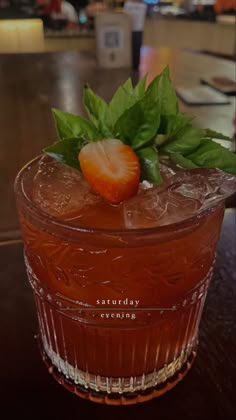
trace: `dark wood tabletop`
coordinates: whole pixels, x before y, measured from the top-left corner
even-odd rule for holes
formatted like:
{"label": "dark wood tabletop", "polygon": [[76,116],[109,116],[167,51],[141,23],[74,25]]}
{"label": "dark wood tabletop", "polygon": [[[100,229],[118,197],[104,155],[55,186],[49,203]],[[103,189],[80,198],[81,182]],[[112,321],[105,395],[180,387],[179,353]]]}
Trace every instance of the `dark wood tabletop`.
{"label": "dark wood tabletop", "polygon": [[[0,335],[1,339],[0,356],[0,415],[2,419],[32,420],[53,419],[61,420],[82,419],[110,420],[173,419],[199,420],[203,419],[230,420],[235,418],[236,408],[235,390],[236,386],[236,286],[235,267],[236,255],[236,217],[234,209],[227,209],[222,230],[214,276],[210,288],[200,328],[200,343],[197,357],[191,370],[184,379],[176,388],[159,398],[136,406],[114,407],[99,405],[78,398],[64,389],[51,377],[40,358],[35,337],[37,333],[37,322],[32,293],[27,281],[23,259],[23,246],[21,241],[14,199],[13,184],[17,171],[26,163],[41,152],[42,148],[56,139],[50,108],[54,106],[70,112],[83,114],[82,103],[82,85],[87,82],[108,101],[118,85],[131,75],[135,81],[150,68],[151,77],[169,63],[175,85],[184,81],[196,83],[204,69],[224,69],[228,76],[232,76],[233,68],[230,63],[196,54],[159,48],[154,50],[143,49],[140,73],[132,73],[127,69],[112,70],[97,69],[95,57],[90,53],[67,52],[46,54],[0,55],[0,195],[1,199],[0,214]],[[204,125],[231,134],[234,109],[233,103],[228,106],[189,109],[181,103],[181,110],[196,114],[196,125]]]}

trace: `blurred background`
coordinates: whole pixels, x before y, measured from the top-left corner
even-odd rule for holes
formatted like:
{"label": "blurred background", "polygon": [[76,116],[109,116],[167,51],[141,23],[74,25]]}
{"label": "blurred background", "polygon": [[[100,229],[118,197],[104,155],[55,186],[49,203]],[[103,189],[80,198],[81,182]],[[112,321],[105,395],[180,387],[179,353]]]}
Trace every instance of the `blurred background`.
{"label": "blurred background", "polygon": [[[144,44],[151,46],[161,46],[183,48],[189,48],[233,57],[235,53],[235,22],[236,4],[235,0],[145,0],[146,6],[146,15],[144,31]],[[44,29],[44,42],[39,48],[43,51],[74,50],[95,50],[94,29],[94,17],[102,11],[111,10],[118,12],[122,12],[126,2],[121,0],[0,0],[0,19],[33,18],[38,17],[42,18]],[[7,47],[5,39],[6,35],[0,28],[0,51],[8,52],[6,48],[13,49],[13,45]],[[30,49],[37,51],[39,47],[35,42],[35,47]],[[24,46],[18,46],[18,50],[24,48]]]}
{"label": "blurred background", "polygon": [[[55,141],[57,137],[51,112],[52,106],[74,114],[87,115],[83,106],[83,87],[86,82],[99,95],[109,102],[116,88],[130,77],[134,83],[148,73],[147,84],[168,65],[170,69],[170,75],[177,92],[183,94],[179,99],[179,110],[192,116],[194,126],[216,130],[229,136],[233,141],[217,140],[235,151],[236,131],[236,103],[235,34],[236,0],[126,0],[0,0],[0,245],[0,288],[1,336],[2,340],[0,365],[1,411],[3,420],[13,419],[36,420],[46,418],[61,420],[73,418],[120,419],[152,419],[154,411],[158,418],[172,419],[184,416],[186,420],[206,419],[231,420],[235,419],[235,346],[236,340],[235,319],[235,211],[230,208],[224,227],[213,292],[209,297],[209,303],[202,331],[202,345],[199,349],[199,358],[191,376],[177,387],[177,393],[169,393],[158,401],[136,406],[136,411],[131,407],[115,407],[111,413],[102,404],[99,409],[88,401],[81,402],[61,389],[48,374],[40,361],[34,336],[36,329],[32,296],[26,278],[21,237],[13,187],[16,174],[28,162],[42,153],[42,149]],[[236,207],[236,194],[227,203],[227,207]],[[208,84],[202,85],[203,78]]]}

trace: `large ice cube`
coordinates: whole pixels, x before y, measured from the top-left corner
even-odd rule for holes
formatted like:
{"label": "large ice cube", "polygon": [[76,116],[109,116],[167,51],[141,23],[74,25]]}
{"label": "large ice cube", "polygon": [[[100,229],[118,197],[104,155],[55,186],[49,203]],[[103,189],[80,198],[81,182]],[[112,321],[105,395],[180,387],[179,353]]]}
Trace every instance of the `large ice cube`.
{"label": "large ice cube", "polygon": [[86,206],[95,205],[101,198],[93,192],[79,171],[47,157],[43,157],[39,163],[39,168],[34,177],[33,184],[32,199],[41,209],[53,216],[60,216],[68,220],[71,216],[73,219],[73,213],[77,217],[80,210]]}
{"label": "large ice cube", "polygon": [[135,197],[125,202],[123,207],[124,213],[124,219],[126,228],[130,229],[143,228],[165,225],[183,220],[190,217],[200,208],[200,204],[198,200],[182,196],[181,194],[173,191],[167,190],[160,192],[159,187],[154,187],[141,193]]}
{"label": "large ice cube", "polygon": [[143,228],[165,225],[182,221],[194,215],[203,209],[216,205],[219,202],[224,200],[236,190],[236,177],[225,173],[216,169],[195,169],[191,170],[181,170],[175,175],[168,179],[160,186],[155,186],[150,189],[142,191],[135,197],[125,202],[123,208],[123,213],[125,225],[128,229]]}
{"label": "large ice cube", "polygon": [[206,208],[212,206],[217,203],[224,200],[236,191],[236,178],[235,176],[224,172],[218,169],[208,168],[202,169],[182,170],[173,177],[171,183],[174,190],[186,197],[197,199],[201,202],[201,208]]}

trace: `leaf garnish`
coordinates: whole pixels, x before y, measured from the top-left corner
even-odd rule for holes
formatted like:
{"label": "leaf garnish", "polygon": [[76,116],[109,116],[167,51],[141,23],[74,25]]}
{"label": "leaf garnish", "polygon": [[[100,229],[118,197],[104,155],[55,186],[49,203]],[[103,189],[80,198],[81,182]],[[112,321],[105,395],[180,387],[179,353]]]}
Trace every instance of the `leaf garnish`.
{"label": "leaf garnish", "polygon": [[233,139],[231,138],[230,137],[223,134],[207,128],[206,130],[205,128],[205,135],[207,138],[220,139],[230,141]]}
{"label": "leaf garnish", "polygon": [[170,77],[169,67],[167,66],[159,75],[155,77],[148,87],[147,91],[151,91],[153,96],[154,101],[158,97],[160,102],[161,114],[166,115],[177,114],[178,110],[178,102],[176,93],[174,88],[171,82]]}
{"label": "leaf garnish", "polygon": [[142,99],[137,102],[130,108],[125,111],[121,116],[117,122],[114,128],[115,135],[126,143],[130,145],[135,150],[145,145],[154,138],[158,129],[160,122],[160,114],[158,100],[153,103],[150,93],[147,93]]}
{"label": "leaf garnish", "polygon": [[141,179],[144,180],[148,180],[148,181],[153,183],[154,184],[161,184],[162,182],[162,178],[160,172],[160,167],[157,149],[156,150],[155,146],[152,146],[144,148],[137,150],[137,154],[139,158],[141,167]]}
{"label": "leaf garnish", "polygon": [[95,126],[89,121],[77,115],[65,112],[60,111],[59,109],[53,108],[52,111],[55,123],[58,136],[60,140],[68,138],[74,138],[79,137],[88,138],[88,140],[93,140],[99,137],[99,134]]}
{"label": "leaf garnish", "polygon": [[130,79],[128,79],[123,85],[119,87],[113,96],[109,104],[108,111],[108,118],[112,128],[113,128],[120,117],[126,110],[132,106],[137,102],[137,98],[135,94],[134,93],[133,87]]}
{"label": "leaf garnish", "polygon": [[101,138],[111,137],[112,133],[109,126],[108,118],[107,113],[108,115],[108,105],[104,100],[94,93],[92,89],[87,85],[84,86],[83,102],[90,120],[97,129],[98,133],[101,135]]}
{"label": "leaf garnish", "polygon": [[134,88],[130,79],[117,89],[109,104],[97,95],[93,91],[87,84],[84,88],[84,105],[88,115],[88,119],[53,108],[53,114],[59,141],[44,149],[44,152],[59,161],[80,170],[78,155],[81,149],[87,142],[99,140],[103,138],[117,138],[131,146],[139,158],[141,169],[141,178],[157,184],[162,183],[159,161],[164,156],[180,166],[188,169],[206,167],[218,168],[226,172],[236,175],[236,155],[218,143],[214,142],[213,139],[230,140],[228,136],[208,128],[204,129],[197,128],[192,125],[192,117],[178,112],[178,104],[175,90],[171,82],[169,68],[165,67],[161,74],[157,75],[146,88],[147,74],[142,78]]}
{"label": "leaf garnish", "polygon": [[139,81],[135,87],[134,88],[134,94],[136,95],[137,99],[141,99],[145,94],[146,89],[146,85],[147,75],[149,74],[145,74],[145,76],[141,79]]}
{"label": "leaf garnish", "polygon": [[228,173],[236,175],[236,154],[233,153],[228,149],[210,139],[202,139],[200,145],[191,153],[186,157],[200,167],[207,168],[217,168],[222,170]]}
{"label": "leaf garnish", "polygon": [[86,142],[85,140],[81,138],[80,139],[76,138],[71,138],[67,139],[61,140],[43,149],[44,152],[56,160],[79,170],[80,170],[80,163],[79,165],[78,155],[83,146],[87,143]]}
{"label": "leaf garnish", "polygon": [[204,130],[197,128],[193,127],[189,125],[178,131],[176,135],[175,135],[160,148],[161,152],[170,153],[179,153],[183,155],[184,156],[193,151],[200,145],[201,139],[202,138],[204,134]]}

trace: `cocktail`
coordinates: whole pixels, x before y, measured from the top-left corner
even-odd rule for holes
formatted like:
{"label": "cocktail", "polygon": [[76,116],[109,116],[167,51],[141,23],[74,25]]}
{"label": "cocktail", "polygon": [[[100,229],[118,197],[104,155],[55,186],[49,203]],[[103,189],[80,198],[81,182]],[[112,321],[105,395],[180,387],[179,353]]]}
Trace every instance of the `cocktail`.
{"label": "cocktail", "polygon": [[[46,154],[33,160],[19,173],[15,184],[18,209],[25,249],[25,259],[29,280],[33,290],[39,322],[39,346],[44,361],[57,380],[71,391],[84,398],[107,404],[131,404],[144,401],[160,395],[180,381],[190,368],[196,354],[198,339],[198,328],[209,283],[211,279],[217,244],[224,212],[224,199],[235,190],[235,178],[232,174],[236,156],[211,140],[210,136],[223,137],[218,133],[192,128],[189,117],[178,113],[175,99],[170,113],[164,112],[168,107],[160,95],[161,85],[175,98],[166,69],[146,90],[144,78],[134,89],[128,81],[120,90],[123,100],[116,95],[108,106],[86,86],[84,99],[91,121],[55,110],[54,114],[60,141],[45,150]],[[218,159],[218,165],[209,165],[207,158],[200,164],[206,146],[215,150],[210,159]],[[131,129],[127,122],[133,120]],[[218,158],[220,151],[223,161]]]}

